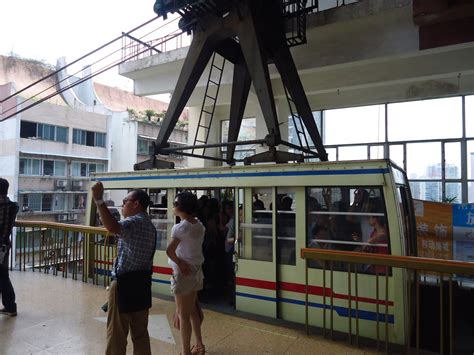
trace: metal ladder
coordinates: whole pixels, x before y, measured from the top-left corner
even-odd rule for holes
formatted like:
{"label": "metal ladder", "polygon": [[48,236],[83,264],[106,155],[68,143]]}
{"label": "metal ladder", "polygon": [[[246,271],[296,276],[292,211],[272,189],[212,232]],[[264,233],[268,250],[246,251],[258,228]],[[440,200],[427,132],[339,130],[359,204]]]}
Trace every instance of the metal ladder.
{"label": "metal ladder", "polygon": [[[219,60],[215,58],[219,55],[214,53],[211,61],[211,65],[202,105],[201,111],[195,136],[193,146],[196,146],[197,143],[202,144],[207,144],[210,132],[210,130],[215,110],[224,68],[226,60],[222,57],[222,61],[219,66]],[[205,130],[205,140],[198,139],[201,128]],[[204,124],[206,115],[209,115],[208,125]],[[203,148],[202,154],[204,155],[206,148]],[[192,148],[192,153],[193,155],[196,148]],[[212,86],[215,90],[209,90]],[[205,110],[209,106],[211,110]]]}
{"label": "metal ladder", "polygon": [[310,150],[311,148],[309,144],[308,139],[305,132],[305,127],[300,115],[298,114],[295,103],[288,90],[284,84],[285,93],[288,103],[289,109],[298,140],[299,146]]}

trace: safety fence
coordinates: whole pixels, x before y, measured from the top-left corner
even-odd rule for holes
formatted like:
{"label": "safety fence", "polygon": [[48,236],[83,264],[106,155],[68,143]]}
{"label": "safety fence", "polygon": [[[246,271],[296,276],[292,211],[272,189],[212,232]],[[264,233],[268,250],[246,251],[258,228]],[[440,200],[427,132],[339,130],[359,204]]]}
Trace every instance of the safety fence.
{"label": "safety fence", "polygon": [[100,284],[104,286],[109,285],[113,259],[116,253],[114,237],[103,228],[42,221],[16,221],[15,225],[16,229],[15,238],[10,257],[10,269],[15,270],[49,273],[67,278]]}
{"label": "safety fence", "polygon": [[[472,336],[457,341],[455,331],[456,321],[461,317],[455,316],[471,310],[470,297],[463,297],[459,290],[460,280],[467,280],[474,275],[474,263],[405,256],[379,255],[371,253],[351,252],[307,248],[301,250],[301,256],[305,261],[305,299],[306,331],[310,332],[309,310],[312,284],[308,281],[311,263],[317,263],[322,272],[323,328],[323,335],[334,339],[334,311],[335,307],[334,292],[335,280],[343,280],[348,284],[343,286],[348,292],[346,305],[348,310],[347,339],[349,343],[360,345],[360,322],[364,311],[358,306],[362,289],[368,287],[374,291],[376,314],[376,332],[375,336],[377,349],[390,352],[402,347],[404,353],[436,352],[442,354],[455,354],[466,350],[458,348],[465,342],[472,342]],[[396,302],[405,309],[400,310],[405,317],[405,336],[404,345],[390,343],[389,326],[393,326],[394,303],[389,299],[395,290],[389,290],[389,284],[393,288],[397,288],[398,294],[402,295]],[[370,264],[374,270],[369,283],[361,281],[363,268]],[[389,281],[397,272],[401,277],[398,282]],[[456,331],[464,327],[458,324]],[[470,319],[469,313],[466,318]]]}

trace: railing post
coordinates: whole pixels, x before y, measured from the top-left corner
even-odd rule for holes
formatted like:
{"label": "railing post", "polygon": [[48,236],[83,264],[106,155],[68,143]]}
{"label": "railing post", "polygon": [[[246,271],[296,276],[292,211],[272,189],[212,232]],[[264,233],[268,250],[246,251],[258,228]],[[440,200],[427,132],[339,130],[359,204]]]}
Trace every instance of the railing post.
{"label": "railing post", "polygon": [[305,259],[305,320],[306,330],[306,334],[309,335],[309,321],[308,310],[309,312],[308,305],[308,259]]}

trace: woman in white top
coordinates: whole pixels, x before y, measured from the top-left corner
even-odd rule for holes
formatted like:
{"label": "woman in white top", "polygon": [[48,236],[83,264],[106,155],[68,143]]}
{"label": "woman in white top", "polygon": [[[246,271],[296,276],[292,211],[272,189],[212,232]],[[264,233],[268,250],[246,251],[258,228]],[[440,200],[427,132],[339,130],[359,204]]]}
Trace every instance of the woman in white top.
{"label": "woman in white top", "polygon": [[[185,192],[177,195],[173,205],[173,213],[180,218],[181,222],[173,226],[171,234],[171,241],[167,248],[167,254],[169,258],[169,263],[173,269],[173,274],[171,280],[171,291],[174,295],[177,314],[179,318],[179,324],[182,340],[183,355],[196,354],[205,354],[205,347],[202,341],[201,331],[202,313],[197,302],[197,292],[203,288],[203,275],[201,267],[204,261],[204,257],[202,251],[202,246],[205,232],[205,228],[199,220],[194,217],[197,207],[197,199],[195,195],[189,192]],[[190,344],[192,331],[194,332],[196,345],[191,348]]]}

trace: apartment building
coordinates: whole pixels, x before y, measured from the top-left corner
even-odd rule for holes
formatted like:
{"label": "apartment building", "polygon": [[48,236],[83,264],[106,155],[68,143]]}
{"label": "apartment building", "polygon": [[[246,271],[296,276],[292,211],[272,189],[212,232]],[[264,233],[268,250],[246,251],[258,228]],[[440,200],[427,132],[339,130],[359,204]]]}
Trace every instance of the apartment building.
{"label": "apartment building", "polygon": [[[0,175],[10,181],[10,198],[19,202],[20,208],[18,218],[22,219],[55,221],[81,224],[84,219],[88,186],[91,173],[107,171],[132,170],[134,164],[147,158],[152,141],[158,134],[160,127],[159,117],[146,117],[144,111],[159,113],[166,110],[167,104],[147,98],[139,98],[122,90],[98,84],[89,81],[69,92],[54,97],[6,120],[0,121]],[[51,73],[53,69],[39,63],[12,57],[0,57],[0,97],[5,98],[31,83]],[[28,90],[0,104],[1,120],[32,102],[24,100],[45,89],[45,95],[57,87],[58,78],[52,77],[33,89]],[[175,130],[173,137],[177,144],[187,144],[187,129],[183,122],[183,128]],[[171,156],[176,166],[184,166],[187,160]],[[184,123],[187,118],[185,114],[181,117]]]}

